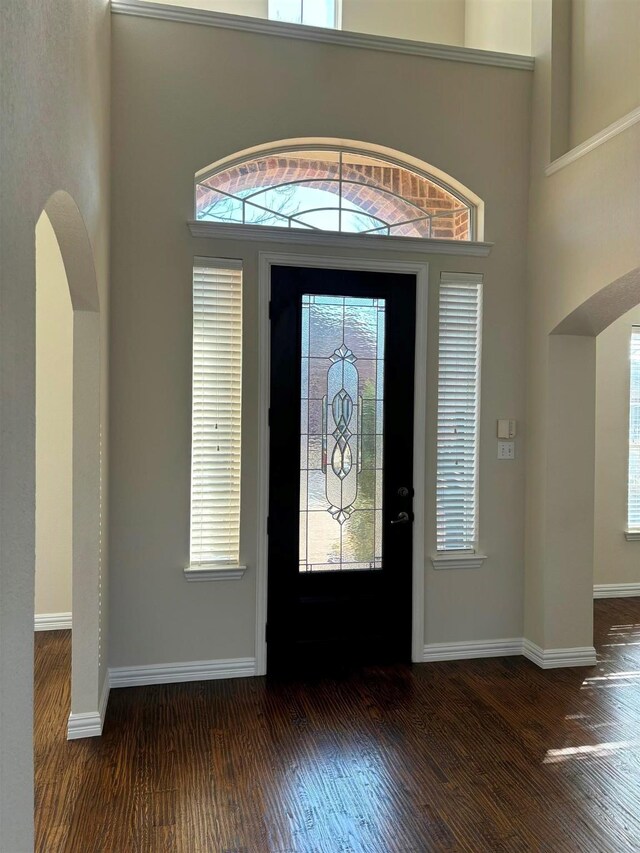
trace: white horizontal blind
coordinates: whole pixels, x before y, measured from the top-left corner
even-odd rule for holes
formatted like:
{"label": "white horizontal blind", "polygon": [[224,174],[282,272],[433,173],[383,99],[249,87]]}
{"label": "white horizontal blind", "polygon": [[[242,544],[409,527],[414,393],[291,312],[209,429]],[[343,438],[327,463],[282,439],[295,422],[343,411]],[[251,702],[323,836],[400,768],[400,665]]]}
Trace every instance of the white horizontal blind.
{"label": "white horizontal blind", "polygon": [[437,551],[475,551],[477,544],[478,441],[480,389],[482,277],[477,275],[443,273],[441,277],[439,312],[439,354],[437,444]]}
{"label": "white horizontal blind", "polygon": [[630,421],[629,444],[629,480],[628,503],[628,529],[633,530],[640,530],[640,326],[634,326],[632,329],[630,355]]}
{"label": "white horizontal blind", "polygon": [[239,564],[241,441],[242,336],[242,270],[239,262],[198,259],[194,269],[193,286],[192,451],[190,565],[225,564]]}

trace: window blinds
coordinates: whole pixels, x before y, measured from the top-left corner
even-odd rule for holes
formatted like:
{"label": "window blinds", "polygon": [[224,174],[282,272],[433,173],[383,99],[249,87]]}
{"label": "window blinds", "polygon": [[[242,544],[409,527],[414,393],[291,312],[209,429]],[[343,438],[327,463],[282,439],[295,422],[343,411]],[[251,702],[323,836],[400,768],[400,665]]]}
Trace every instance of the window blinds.
{"label": "window blinds", "polygon": [[190,560],[191,565],[224,564],[239,564],[241,441],[242,331],[242,271],[240,262],[204,259],[196,261],[193,279],[193,363],[192,386],[192,450]]}
{"label": "window blinds", "polygon": [[478,432],[479,420],[481,336],[482,277],[477,275],[442,273],[441,278],[439,312],[439,359],[437,437],[437,551],[475,551],[477,543]]}
{"label": "window blinds", "polygon": [[634,326],[632,329],[630,355],[630,420],[629,443],[629,480],[628,503],[628,530],[640,530],[640,326]]}

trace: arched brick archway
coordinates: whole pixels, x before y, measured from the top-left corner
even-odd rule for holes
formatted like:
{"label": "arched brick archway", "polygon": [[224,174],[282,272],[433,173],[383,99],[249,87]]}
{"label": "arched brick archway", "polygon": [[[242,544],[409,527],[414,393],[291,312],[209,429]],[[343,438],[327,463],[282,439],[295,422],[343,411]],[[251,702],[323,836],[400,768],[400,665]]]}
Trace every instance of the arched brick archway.
{"label": "arched brick archway", "polygon": [[[360,154],[348,152],[341,164],[337,158],[338,150],[328,150],[325,158],[315,145],[313,151],[281,151],[270,155],[238,159],[228,166],[212,170],[198,181],[196,191],[196,210],[200,215],[224,198],[251,190],[256,191],[296,183],[305,183],[309,186],[339,196],[392,227],[391,233],[398,236],[464,240],[473,239],[472,203],[445,187],[441,183],[395,161],[382,159],[363,150]],[[425,216],[430,218],[412,222]]]}

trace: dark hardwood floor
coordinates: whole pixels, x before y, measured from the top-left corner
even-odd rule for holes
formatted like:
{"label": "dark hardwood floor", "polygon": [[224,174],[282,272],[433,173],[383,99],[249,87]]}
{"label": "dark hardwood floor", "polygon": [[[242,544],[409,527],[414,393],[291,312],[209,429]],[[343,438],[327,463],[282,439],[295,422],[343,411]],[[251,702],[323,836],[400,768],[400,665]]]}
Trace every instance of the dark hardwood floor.
{"label": "dark hardwood floor", "polygon": [[102,739],[66,742],[70,641],[68,632],[36,633],[36,850],[123,853],[131,851],[183,851],[225,853],[390,853],[410,851],[599,851],[640,851],[640,602],[640,598],[595,602],[598,667],[543,672],[521,657],[371,669],[343,679],[288,684],[249,679],[113,690]]}

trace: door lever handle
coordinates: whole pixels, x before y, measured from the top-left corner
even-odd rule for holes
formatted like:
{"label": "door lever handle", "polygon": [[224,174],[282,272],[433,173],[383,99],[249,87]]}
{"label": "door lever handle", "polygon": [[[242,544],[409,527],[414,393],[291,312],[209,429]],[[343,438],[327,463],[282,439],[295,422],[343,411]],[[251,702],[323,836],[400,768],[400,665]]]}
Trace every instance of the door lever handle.
{"label": "door lever handle", "polygon": [[404,524],[410,522],[410,517],[408,513],[403,511],[398,514],[397,519],[392,519],[390,523],[393,525],[398,524]]}

